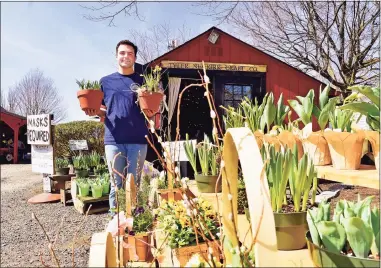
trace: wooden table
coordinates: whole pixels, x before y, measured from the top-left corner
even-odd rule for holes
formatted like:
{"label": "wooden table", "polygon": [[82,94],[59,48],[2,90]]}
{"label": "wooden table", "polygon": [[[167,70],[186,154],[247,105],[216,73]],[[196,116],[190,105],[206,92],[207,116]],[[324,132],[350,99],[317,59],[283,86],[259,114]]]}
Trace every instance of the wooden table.
{"label": "wooden table", "polygon": [[379,173],[374,166],[368,165],[360,165],[360,170],[338,170],[333,168],[333,166],[316,166],[318,173],[318,178],[333,181],[340,182],[349,185],[359,186],[371,188],[376,189],[380,189]]}
{"label": "wooden table", "polygon": [[67,194],[69,194],[69,189],[66,188],[66,182],[71,181],[71,178],[75,176],[75,174],[70,174],[66,175],[53,175],[49,176],[51,180],[56,181],[56,186],[55,184],[56,190],[58,190],[60,194],[60,200],[62,204],[63,202],[64,206],[66,206],[67,200]]}

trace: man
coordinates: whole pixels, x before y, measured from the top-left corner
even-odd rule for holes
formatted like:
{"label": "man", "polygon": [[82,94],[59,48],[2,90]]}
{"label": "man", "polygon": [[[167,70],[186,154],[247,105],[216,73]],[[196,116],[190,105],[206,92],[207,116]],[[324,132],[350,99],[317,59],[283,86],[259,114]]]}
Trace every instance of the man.
{"label": "man", "polygon": [[[101,78],[100,82],[104,97],[102,104],[107,108],[100,111],[85,111],[89,116],[98,115],[104,118],[105,128],[104,141],[106,158],[110,174],[113,174],[112,169],[112,162],[115,155],[121,152],[122,156],[117,157],[115,161],[114,167],[120,174],[132,173],[135,179],[135,183],[138,185],[140,181],[140,177],[146,156],[147,150],[147,142],[145,138],[148,132],[144,117],[137,103],[137,91],[141,90],[140,87],[143,83],[143,77],[134,71],[134,66],[138,50],[137,46],[127,40],[121,40],[116,47],[116,56],[118,64],[118,71],[105,77]],[[112,183],[109,197],[110,209],[110,214],[114,215],[113,207],[116,209],[115,186],[111,178]],[[115,173],[114,176],[118,189],[122,188],[122,178]]]}

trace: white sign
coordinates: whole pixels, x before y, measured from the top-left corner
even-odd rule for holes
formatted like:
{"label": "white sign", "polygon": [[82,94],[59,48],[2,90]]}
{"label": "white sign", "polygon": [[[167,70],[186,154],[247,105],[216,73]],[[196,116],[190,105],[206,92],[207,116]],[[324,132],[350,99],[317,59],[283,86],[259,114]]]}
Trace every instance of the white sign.
{"label": "white sign", "polygon": [[[173,157],[175,153],[175,159],[172,158],[172,160],[177,161],[189,161],[186,155],[184,147],[184,143],[187,141],[178,141],[176,142],[164,142],[164,145],[170,153],[172,157]],[[190,140],[188,141],[192,142],[193,148],[195,149],[197,142],[197,140]],[[175,147],[176,145],[176,149],[175,151]]]}
{"label": "white sign", "polygon": [[88,150],[88,147],[87,140],[69,140],[69,146],[71,150]]}
{"label": "white sign", "polygon": [[27,115],[27,133],[28,141],[27,139],[28,144],[50,145],[52,143],[51,140],[51,124],[50,115],[48,114],[42,114],[38,115]]}
{"label": "white sign", "polygon": [[32,172],[41,173],[54,174],[54,165],[53,150],[53,146],[51,145],[32,145],[31,147],[32,157],[31,161],[32,167]]}
{"label": "white sign", "polygon": [[43,191],[49,193],[53,192],[52,191],[51,179],[50,178],[48,174],[43,174]]}

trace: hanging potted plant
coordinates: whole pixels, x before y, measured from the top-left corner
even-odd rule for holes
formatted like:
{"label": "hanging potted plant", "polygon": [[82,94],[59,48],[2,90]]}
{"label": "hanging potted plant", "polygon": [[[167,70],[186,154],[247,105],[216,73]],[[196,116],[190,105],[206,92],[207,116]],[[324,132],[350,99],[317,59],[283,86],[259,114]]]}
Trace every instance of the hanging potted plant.
{"label": "hanging potted plant", "polygon": [[141,87],[146,90],[142,91],[139,91],[138,95],[138,99],[140,108],[145,114],[149,118],[153,116],[160,111],[160,105],[162,101],[164,96],[162,88],[160,88],[161,82],[161,67],[157,66],[149,73],[143,74],[144,79],[144,83]]}
{"label": "hanging potted plant", "polygon": [[[378,171],[379,167],[379,150],[380,128],[380,87],[360,86],[353,86],[348,89],[356,91],[346,98],[343,105],[339,108],[343,110],[347,110],[360,113],[362,116],[366,116],[366,121],[372,131],[366,131],[366,139],[371,143],[375,164]],[[364,101],[364,95],[369,101]]]}
{"label": "hanging potted plant", "polygon": [[[206,260],[211,253],[218,261],[220,258],[219,249],[216,240],[220,231],[217,213],[215,212],[210,204],[201,198],[196,199],[171,202],[163,201],[157,210],[158,218],[158,225],[168,237],[168,244],[169,246],[179,262],[179,267],[184,267],[194,254],[201,254]],[[201,234],[205,234],[204,238]]]}
{"label": "hanging potted plant", "polygon": [[68,175],[69,173],[70,168],[69,167],[69,161],[67,159],[61,158],[56,158],[55,161],[55,171],[56,175]]}
{"label": "hanging potted plant", "polygon": [[378,208],[371,209],[370,205],[374,196],[369,196],[362,200],[358,197],[357,203],[345,200],[340,200],[336,205],[332,219],[330,221],[330,203],[321,202],[318,207],[308,211],[307,219],[310,231],[306,234],[306,238],[310,255],[316,267],[380,267],[379,253],[380,251],[380,212]]}
{"label": "hanging potted plant", "polygon": [[[219,167],[221,159],[221,151],[215,146],[210,141],[207,135],[204,135],[204,140],[197,145],[195,151],[192,142],[190,142],[187,134],[186,138],[186,142],[184,142],[184,146],[185,152],[190,163],[194,171],[196,181],[198,189],[201,193],[210,193],[221,192],[222,186],[221,180],[218,181]],[[197,154],[201,168],[201,173],[198,173],[196,163],[196,158]]]}
{"label": "hanging potted plant", "polygon": [[[314,203],[317,187],[317,173],[312,163],[308,158],[306,153],[299,162],[298,157],[297,146],[295,145],[292,151],[288,148],[277,153],[272,144],[267,149],[263,148],[262,151],[263,158],[269,160],[265,167],[270,193],[271,203],[274,213],[275,224],[277,237],[278,250],[294,250],[303,248],[306,244],[305,238],[305,234],[308,229],[306,218],[306,212],[308,205],[310,189],[312,188],[312,196],[310,204]],[[287,186],[289,186],[291,198],[287,198],[286,192]]]}
{"label": "hanging potted plant", "polygon": [[80,106],[83,111],[88,110],[94,110],[99,111],[101,106],[102,100],[104,95],[102,91],[100,89],[100,85],[98,81],[85,81],[85,79],[84,79],[80,81],[76,79],[76,82],[80,89],[79,89],[77,93],[77,97],[80,103]]}

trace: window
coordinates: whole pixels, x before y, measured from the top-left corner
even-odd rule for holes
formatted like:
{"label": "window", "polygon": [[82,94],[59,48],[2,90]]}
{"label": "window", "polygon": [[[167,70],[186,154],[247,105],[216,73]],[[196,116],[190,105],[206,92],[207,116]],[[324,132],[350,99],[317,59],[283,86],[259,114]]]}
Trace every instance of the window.
{"label": "window", "polygon": [[224,106],[226,107],[231,106],[236,108],[241,102],[244,98],[244,97],[248,97],[250,100],[252,97],[252,86],[250,85],[243,85],[229,84],[225,84],[224,89]]}

